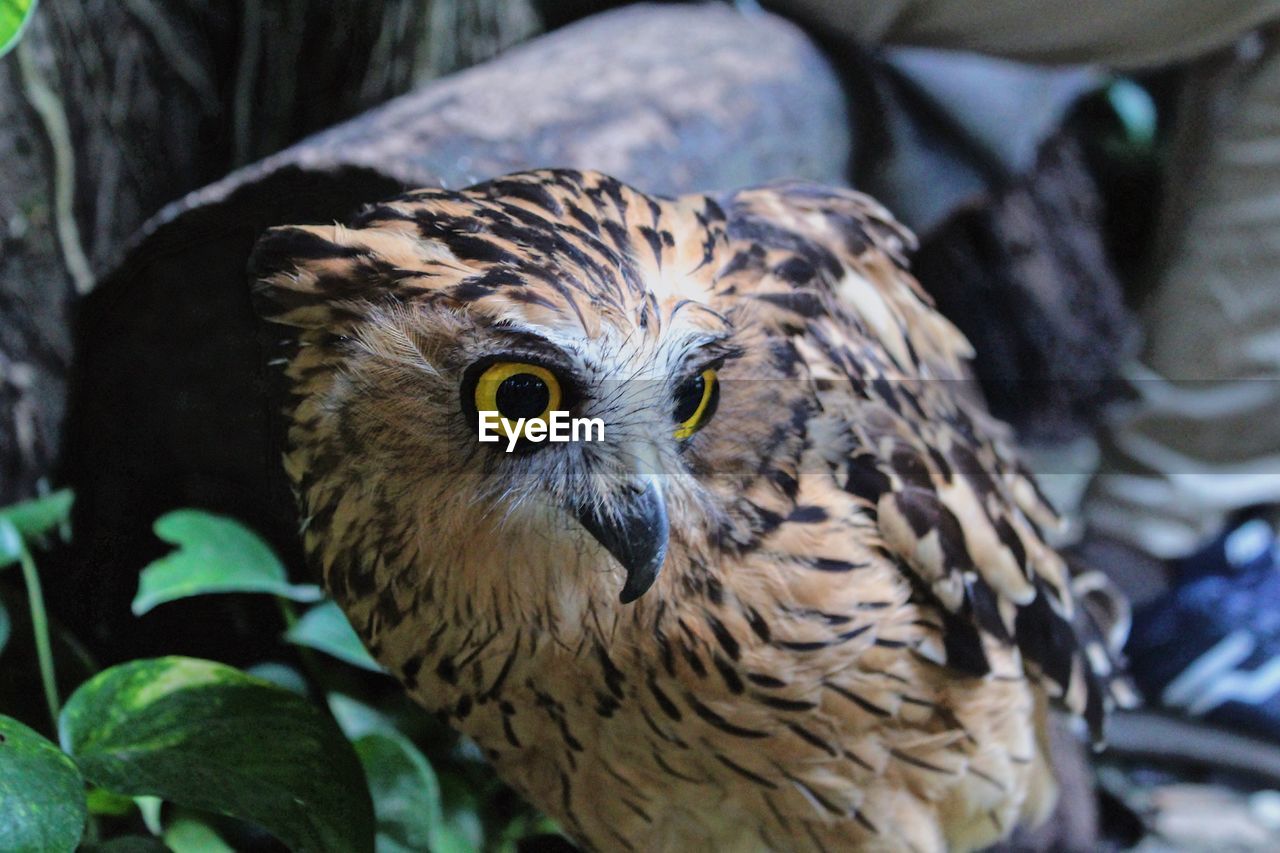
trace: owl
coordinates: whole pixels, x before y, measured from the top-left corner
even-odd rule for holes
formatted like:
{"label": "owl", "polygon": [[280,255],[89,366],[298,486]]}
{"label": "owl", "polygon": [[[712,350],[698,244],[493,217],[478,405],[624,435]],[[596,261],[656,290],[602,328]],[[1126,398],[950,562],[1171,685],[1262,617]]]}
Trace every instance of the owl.
{"label": "owl", "polygon": [[[276,227],[260,240],[251,263],[261,313],[285,333],[287,447],[283,465],[297,493],[306,555],[373,654],[416,700],[477,742],[503,778],[587,850],[959,850],[983,847],[1048,813],[1055,790],[1045,731],[1050,706],[1060,706],[1098,732],[1113,695],[1105,624],[1085,618],[1064,559],[1045,541],[1057,518],[1012,450],[1006,428],[986,415],[968,373],[969,343],[934,307],[906,267],[914,239],[868,196],[794,181],[717,196],[653,197],[600,173],[545,169],[507,176],[460,191],[424,189],[366,208],[347,225]],[[553,416],[599,424],[573,440],[537,440]],[[504,440],[481,441],[482,421]]]}

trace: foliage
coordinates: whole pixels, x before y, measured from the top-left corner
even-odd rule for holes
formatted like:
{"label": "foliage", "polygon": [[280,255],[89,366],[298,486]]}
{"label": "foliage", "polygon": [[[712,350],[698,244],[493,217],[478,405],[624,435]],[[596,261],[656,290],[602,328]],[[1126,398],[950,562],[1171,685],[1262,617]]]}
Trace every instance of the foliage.
{"label": "foliage", "polygon": [[139,616],[173,600],[226,593],[272,595],[280,605],[281,624],[264,627],[263,646],[285,660],[268,659],[246,671],[215,661],[176,656],[131,660],[105,669],[81,683],[60,707],[51,636],[62,629],[47,617],[34,561],[41,545],[68,534],[72,496],[63,492],[0,510],[0,570],[17,565],[26,588],[31,621],[13,621],[0,600],[0,657],[11,632],[32,630],[48,719],[20,721],[0,709],[0,850],[213,853],[232,850],[272,849],[271,837],[296,850],[456,853],[473,849],[508,850],[526,833],[556,831],[497,784],[474,748],[411,707],[366,651],[339,608],[314,586],[290,583],[284,566],[262,539],[232,519],[193,510],[172,511],[154,523],[157,537],[177,547],[142,570],[132,611]]}
{"label": "foliage", "polygon": [[334,602],[326,602],[310,609],[288,629],[284,637],[291,643],[316,649],[354,666],[373,672],[382,672],[381,668],[369,654],[351,627],[345,616]]}
{"label": "foliage", "polygon": [[5,805],[0,811],[0,850],[60,850],[74,847],[81,835],[87,814],[83,780],[75,763],[44,737],[16,720],[0,715],[0,801]]}
{"label": "foliage", "polygon": [[192,510],[178,510],[165,515],[155,522],[153,529],[159,538],[178,546],[176,550],[146,567],[141,574],[138,592],[132,604],[133,613],[140,616],[162,603],[199,594],[238,592],[262,592],[301,602],[314,602],[322,597],[316,586],[290,584],[284,567],[261,539],[233,520]]}
{"label": "foliage", "polygon": [[0,0],[0,56],[2,56],[15,46],[35,10],[37,0]]}
{"label": "foliage", "polygon": [[58,532],[65,536],[73,500],[72,492],[64,489],[40,498],[0,509],[0,519],[7,520],[20,535],[29,540],[39,540],[51,533]]}
{"label": "foliage", "polygon": [[1156,104],[1149,92],[1132,79],[1117,76],[1105,90],[1106,98],[1123,128],[1123,138],[1126,143],[1140,150],[1149,150],[1155,145],[1158,127],[1158,113]]}
{"label": "foliage", "polygon": [[151,795],[172,803],[254,821],[293,848],[321,850],[372,850],[373,814],[356,752],[330,719],[303,697],[224,665],[195,659],[177,657],[129,662],[106,670],[79,688],[62,711],[59,730],[64,749],[74,758],[87,780],[109,790],[133,796]]}

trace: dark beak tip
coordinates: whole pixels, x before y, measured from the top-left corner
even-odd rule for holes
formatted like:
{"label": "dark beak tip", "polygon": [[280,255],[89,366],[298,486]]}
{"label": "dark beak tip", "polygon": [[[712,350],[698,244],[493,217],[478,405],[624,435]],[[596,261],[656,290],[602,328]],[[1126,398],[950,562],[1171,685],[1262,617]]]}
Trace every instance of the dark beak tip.
{"label": "dark beak tip", "polygon": [[652,587],[665,561],[668,543],[669,527],[665,504],[659,490],[651,483],[626,500],[620,515],[603,518],[595,511],[584,508],[577,509],[578,520],[622,566],[626,572],[626,580],[619,596],[622,605],[633,603]]}
{"label": "dark beak tip", "polygon": [[646,565],[642,567],[623,566],[627,569],[626,581],[619,595],[619,602],[624,605],[630,604],[642,597],[653,585],[661,571],[666,555],[666,547],[665,542]]}

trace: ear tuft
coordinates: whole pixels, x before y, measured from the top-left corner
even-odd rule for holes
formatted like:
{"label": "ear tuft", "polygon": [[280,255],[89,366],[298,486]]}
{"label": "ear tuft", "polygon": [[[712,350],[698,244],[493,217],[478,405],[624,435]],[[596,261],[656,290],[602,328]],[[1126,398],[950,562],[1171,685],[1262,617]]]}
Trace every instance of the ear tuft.
{"label": "ear tuft", "polygon": [[[256,280],[263,280],[283,272],[292,272],[309,261],[340,258],[354,258],[359,256],[361,249],[338,243],[321,235],[319,226],[283,226],[271,228],[256,243],[248,262],[250,276]],[[334,233],[336,229],[331,226],[323,226],[324,230]]]}
{"label": "ear tuft", "polygon": [[256,308],[262,316],[274,322],[297,327],[334,330],[351,322],[353,314],[334,282],[343,280],[345,272],[353,270],[367,253],[364,247],[339,242],[345,233],[340,226],[284,226],[270,229],[258,240],[249,259],[248,270],[253,283]]}

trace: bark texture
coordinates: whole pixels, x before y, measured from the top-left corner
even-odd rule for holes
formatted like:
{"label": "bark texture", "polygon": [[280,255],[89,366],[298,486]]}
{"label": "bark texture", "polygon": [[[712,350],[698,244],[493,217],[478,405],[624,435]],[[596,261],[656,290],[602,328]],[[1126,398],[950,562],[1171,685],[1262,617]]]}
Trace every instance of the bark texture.
{"label": "bark texture", "polygon": [[44,0],[17,50],[0,62],[0,241],[0,505],[31,495],[53,467],[71,351],[69,321],[76,302],[118,260],[129,235],[165,204],[245,164],[406,91],[425,80],[491,56],[539,29],[531,0],[252,0],[195,3],[184,0]]}

